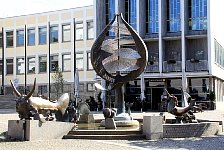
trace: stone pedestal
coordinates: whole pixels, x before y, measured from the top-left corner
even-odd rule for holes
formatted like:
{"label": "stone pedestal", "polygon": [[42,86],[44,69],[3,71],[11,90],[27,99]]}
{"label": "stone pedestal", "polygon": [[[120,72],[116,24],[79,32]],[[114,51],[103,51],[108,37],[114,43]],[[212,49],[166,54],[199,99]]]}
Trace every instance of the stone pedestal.
{"label": "stone pedestal", "polygon": [[47,121],[43,123],[38,120],[25,120],[27,121],[19,120],[9,120],[8,123],[8,135],[13,138],[15,138],[21,140],[26,140],[30,141],[35,140],[43,140],[56,139],[61,138],[71,130],[74,125],[74,123],[65,122]]}
{"label": "stone pedestal", "polygon": [[163,117],[161,116],[143,116],[143,135],[144,133],[146,135],[146,139],[152,140],[159,139],[163,138]]}
{"label": "stone pedestal", "polygon": [[94,123],[95,121],[93,115],[94,114],[82,114],[81,116],[80,114],[79,123]]}
{"label": "stone pedestal", "polygon": [[116,125],[114,119],[115,118],[106,118],[105,121],[105,129],[116,129]]}

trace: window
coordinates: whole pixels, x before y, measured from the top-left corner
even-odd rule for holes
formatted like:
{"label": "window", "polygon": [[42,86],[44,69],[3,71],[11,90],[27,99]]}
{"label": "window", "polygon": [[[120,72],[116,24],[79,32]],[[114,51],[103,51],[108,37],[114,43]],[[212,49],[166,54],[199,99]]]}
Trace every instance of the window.
{"label": "window", "polygon": [[23,46],[24,44],[24,30],[17,30],[16,34],[17,34],[16,36],[17,40],[16,38],[17,43],[17,46]]}
{"label": "window", "polygon": [[0,36],[0,48],[2,48],[3,44],[2,42],[3,38],[3,33],[1,31]]}
{"label": "window", "polygon": [[206,30],[207,28],[207,0],[189,0],[189,29],[192,30]]}
{"label": "window", "polygon": [[40,73],[47,72],[47,56],[40,56],[39,59],[39,71]]}
{"label": "window", "polygon": [[95,88],[94,83],[87,83],[87,91],[95,91]]}
{"label": "window", "polygon": [[28,73],[35,73],[35,57],[31,57],[29,58],[28,59]]}
{"label": "window", "polygon": [[137,20],[136,7],[136,0],[125,0],[125,19],[136,31],[137,27],[137,23],[136,25]]}
{"label": "window", "polygon": [[38,94],[42,95],[43,94],[47,93],[48,91],[47,85],[38,85]]}
{"label": "window", "polygon": [[58,66],[58,55],[53,55],[55,56],[50,56],[50,71],[52,72],[57,70]]}
{"label": "window", "polygon": [[35,28],[31,28],[29,29],[28,30],[28,45],[35,45]]}
{"label": "window", "polygon": [[71,25],[70,24],[68,25],[62,25],[62,41],[65,42],[71,41]]}
{"label": "window", "polygon": [[88,23],[87,21],[87,39],[93,39],[94,37],[94,32],[93,21],[89,21]]}
{"label": "window", "polygon": [[9,31],[7,32],[6,33],[6,47],[13,47],[13,31]]}
{"label": "window", "polygon": [[83,70],[84,69],[83,65],[84,67],[83,54],[79,53],[77,54],[76,55],[76,68],[79,70]]}
{"label": "window", "polygon": [[58,42],[58,26],[51,26],[50,29],[50,41],[51,43]]}
{"label": "window", "polygon": [[2,70],[4,69],[3,66],[3,60],[0,60],[0,75],[2,75]]}
{"label": "window", "polygon": [[167,11],[168,9],[167,14],[167,19],[168,17],[167,24],[167,31],[170,32],[179,32],[180,30],[181,23],[180,14],[180,0],[168,0]]}
{"label": "window", "polygon": [[46,27],[42,27],[40,28],[39,29],[39,44],[46,44],[47,32],[47,28]]}
{"label": "window", "polygon": [[76,23],[76,40],[83,40],[83,23]]}
{"label": "window", "polygon": [[6,59],[6,74],[13,74],[13,59]]}
{"label": "window", "polygon": [[87,66],[88,70],[92,70],[93,68],[91,62],[91,53],[89,53],[91,52],[87,53]]}
{"label": "window", "polygon": [[71,55],[69,54],[64,54],[63,56],[62,54],[63,64],[63,71],[71,71]]}
{"label": "window", "polygon": [[17,58],[16,61],[16,66],[17,74],[21,74],[25,73],[25,67],[24,58]]}
{"label": "window", "polygon": [[[106,3],[106,24],[110,24],[108,23],[111,22],[115,15],[115,0],[107,0]],[[110,30],[109,32],[109,36],[115,36],[115,33],[114,32]]]}
{"label": "window", "polygon": [[159,28],[158,21],[158,0],[146,0],[146,33],[158,33]]}

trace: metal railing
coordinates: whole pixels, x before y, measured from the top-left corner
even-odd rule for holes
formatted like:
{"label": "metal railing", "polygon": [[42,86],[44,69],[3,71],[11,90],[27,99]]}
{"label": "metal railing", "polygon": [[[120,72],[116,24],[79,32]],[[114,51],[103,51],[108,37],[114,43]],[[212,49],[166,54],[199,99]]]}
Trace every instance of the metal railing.
{"label": "metal railing", "polygon": [[174,63],[170,63],[167,61],[163,61],[163,72],[181,72],[182,70],[182,66],[181,68],[182,64],[182,61],[177,61]]}
{"label": "metal railing", "polygon": [[192,62],[191,60],[187,60],[186,63],[186,71],[189,72],[194,72],[203,71],[207,71],[208,69],[208,61],[206,60],[200,60],[197,62]]}

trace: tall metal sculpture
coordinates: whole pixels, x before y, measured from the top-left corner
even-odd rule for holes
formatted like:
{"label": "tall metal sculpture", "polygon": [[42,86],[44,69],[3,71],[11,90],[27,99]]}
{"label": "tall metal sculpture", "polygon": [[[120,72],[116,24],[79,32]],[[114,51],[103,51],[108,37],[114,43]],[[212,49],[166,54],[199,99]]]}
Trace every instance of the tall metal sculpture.
{"label": "tall metal sculpture", "polygon": [[[110,83],[110,90],[115,90],[115,103],[117,110],[117,115],[125,113],[125,109],[124,98],[123,94],[122,87],[124,83],[135,79],[143,72],[147,62],[148,55],[146,46],[141,38],[138,34],[124,19],[121,14],[116,14],[112,21],[104,28],[102,32],[95,41],[92,47],[91,52],[91,62],[94,69],[99,76]],[[114,38],[108,39],[107,36],[108,31],[114,32]]]}

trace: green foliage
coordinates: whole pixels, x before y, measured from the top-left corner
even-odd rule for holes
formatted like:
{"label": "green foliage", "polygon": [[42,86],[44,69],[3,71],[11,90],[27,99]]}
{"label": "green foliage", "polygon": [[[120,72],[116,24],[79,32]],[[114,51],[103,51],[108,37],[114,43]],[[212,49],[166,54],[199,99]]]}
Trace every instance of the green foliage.
{"label": "green foliage", "polygon": [[57,68],[53,75],[52,74],[52,78],[54,82],[53,84],[55,88],[57,96],[58,99],[59,95],[59,94],[63,92],[63,87],[65,82],[62,71],[60,68]]}

